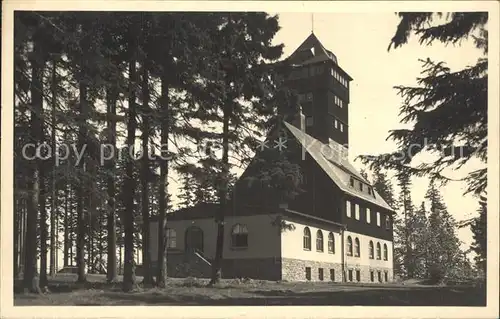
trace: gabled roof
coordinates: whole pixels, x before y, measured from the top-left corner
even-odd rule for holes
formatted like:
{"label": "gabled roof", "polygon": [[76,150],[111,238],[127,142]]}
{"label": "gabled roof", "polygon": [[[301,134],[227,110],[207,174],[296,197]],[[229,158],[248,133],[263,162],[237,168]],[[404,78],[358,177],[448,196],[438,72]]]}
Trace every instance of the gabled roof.
{"label": "gabled roof", "polygon": [[316,36],[312,33],[288,58],[290,61],[295,62],[295,60],[300,60],[300,64],[308,64],[316,62],[325,61],[330,60],[337,64],[337,59],[335,55],[324,47]]}
{"label": "gabled roof", "polygon": [[301,145],[311,156],[336,185],[345,193],[362,199],[388,210],[394,211],[377,192],[373,189],[373,195],[363,192],[356,188],[350,186],[350,180],[352,176],[363,181],[367,184],[372,185],[365,180],[349,161],[347,157],[342,152],[343,146],[334,142],[327,144],[323,143],[300,130],[291,124],[284,122],[287,128]]}

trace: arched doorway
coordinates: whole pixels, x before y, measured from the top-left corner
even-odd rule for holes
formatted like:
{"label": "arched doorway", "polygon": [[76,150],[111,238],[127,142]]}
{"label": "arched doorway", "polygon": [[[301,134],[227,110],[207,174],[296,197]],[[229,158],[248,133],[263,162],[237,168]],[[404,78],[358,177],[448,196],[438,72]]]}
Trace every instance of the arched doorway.
{"label": "arched doorway", "polygon": [[186,251],[190,251],[196,250],[202,252],[203,252],[203,233],[202,229],[196,226],[192,226],[188,228],[187,227],[185,234],[185,247]]}

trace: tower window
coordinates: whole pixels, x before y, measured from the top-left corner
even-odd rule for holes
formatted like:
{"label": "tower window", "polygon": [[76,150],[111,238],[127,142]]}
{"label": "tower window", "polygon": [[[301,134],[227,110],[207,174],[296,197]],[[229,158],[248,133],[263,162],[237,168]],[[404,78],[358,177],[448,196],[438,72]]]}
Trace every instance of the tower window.
{"label": "tower window", "polygon": [[334,123],[335,129],[339,128],[338,127],[338,122],[335,118]]}
{"label": "tower window", "polygon": [[349,217],[350,219],[351,215],[351,205],[350,201],[346,201],[346,213],[347,217]]}
{"label": "tower window", "polygon": [[340,131],[343,132],[344,131],[343,126],[342,122],[341,124],[340,122]]}

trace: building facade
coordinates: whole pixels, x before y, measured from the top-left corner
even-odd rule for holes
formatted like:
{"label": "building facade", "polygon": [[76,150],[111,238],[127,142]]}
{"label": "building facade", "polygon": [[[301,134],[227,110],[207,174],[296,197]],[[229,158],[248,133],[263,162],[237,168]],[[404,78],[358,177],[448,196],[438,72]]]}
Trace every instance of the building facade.
{"label": "building facade", "polygon": [[[285,123],[288,147],[295,150],[293,160],[300,165],[304,192],[288,202],[262,200],[266,194],[250,193],[236,183],[231,203],[232,210],[225,218],[225,228],[222,273],[225,278],[245,277],[270,280],[309,281],[389,282],[393,280],[393,211],[374,189],[372,185],[355,169],[348,159],[349,137],[348,109],[349,105],[349,86],[352,79],[339,65],[336,56],[325,48],[313,33],[285,61],[291,70],[286,84],[298,94],[300,106],[292,121]],[[217,225],[214,220],[218,206],[214,204],[204,204],[175,211],[168,218],[167,242],[168,250],[168,273],[172,276],[210,276],[209,266],[214,257],[217,231]],[[151,260],[156,261],[157,241],[156,237],[157,222],[152,221]]]}

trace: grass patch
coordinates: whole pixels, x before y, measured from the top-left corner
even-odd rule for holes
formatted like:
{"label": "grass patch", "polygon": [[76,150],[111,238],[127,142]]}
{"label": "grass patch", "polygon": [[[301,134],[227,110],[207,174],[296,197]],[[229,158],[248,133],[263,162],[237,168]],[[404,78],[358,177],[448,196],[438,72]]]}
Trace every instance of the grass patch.
{"label": "grass patch", "polygon": [[[183,279],[169,278],[166,288],[140,288],[128,293],[121,292],[121,282],[107,284],[104,277],[88,276],[89,283],[75,284],[76,276],[64,275],[49,279],[49,293],[40,295],[19,293],[14,293],[14,302],[15,306],[44,305],[164,305],[354,305],[389,306],[486,306],[486,294],[485,287],[463,286],[429,286],[405,284],[352,284],[323,282],[319,283],[301,282],[278,282],[247,279],[224,279],[212,288],[207,287],[209,280],[191,277]],[[138,277],[137,283],[143,279]]]}

